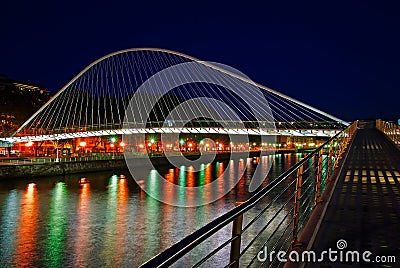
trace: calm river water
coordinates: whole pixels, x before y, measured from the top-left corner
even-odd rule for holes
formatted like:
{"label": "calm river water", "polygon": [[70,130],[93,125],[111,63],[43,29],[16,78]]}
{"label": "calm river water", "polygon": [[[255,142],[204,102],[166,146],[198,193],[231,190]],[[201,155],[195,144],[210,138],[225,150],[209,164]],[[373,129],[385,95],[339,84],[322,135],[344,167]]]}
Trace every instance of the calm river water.
{"label": "calm river water", "polygon": [[[268,156],[235,163],[231,171],[227,172],[225,176],[236,177],[239,169],[248,168],[236,187],[222,198],[213,203],[204,206],[192,208],[176,207],[164,204],[148,196],[129,175],[129,171],[107,172],[69,175],[65,177],[50,177],[35,179],[24,179],[0,181],[0,267],[24,267],[28,266],[55,267],[136,267],[155,255],[235,206],[235,202],[245,200],[250,196],[247,190],[250,179],[256,165],[267,165],[268,161],[272,161],[273,165],[264,186],[296,162],[301,155],[297,154],[286,154],[284,155]],[[206,166],[205,171],[199,174],[193,174],[188,167],[182,170],[161,167],[165,172],[165,177],[176,176],[190,184],[199,180],[211,180],[223,170],[227,163],[217,162]],[[82,177],[88,178],[90,183],[80,186],[77,180]],[[230,230],[217,234],[225,239],[231,235]],[[36,186],[28,185],[35,181]]]}

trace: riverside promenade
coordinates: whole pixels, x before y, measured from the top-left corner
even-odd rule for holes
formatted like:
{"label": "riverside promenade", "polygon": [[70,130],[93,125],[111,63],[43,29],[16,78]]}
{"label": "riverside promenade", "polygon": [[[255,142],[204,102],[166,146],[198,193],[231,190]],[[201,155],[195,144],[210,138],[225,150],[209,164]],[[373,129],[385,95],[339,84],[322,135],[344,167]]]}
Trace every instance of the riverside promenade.
{"label": "riverside promenade", "polygon": [[[400,267],[400,151],[394,143],[372,125],[367,125],[362,129],[358,129],[339,175],[338,181],[325,215],[321,223],[313,244],[309,249],[319,253],[330,248],[345,253],[349,251],[358,251],[360,255],[360,262],[345,260],[341,262],[326,262],[307,264],[305,267]],[[362,254],[365,250],[372,253],[369,257],[370,263],[362,262]],[[396,256],[393,264],[393,258],[389,260],[389,256]]]}

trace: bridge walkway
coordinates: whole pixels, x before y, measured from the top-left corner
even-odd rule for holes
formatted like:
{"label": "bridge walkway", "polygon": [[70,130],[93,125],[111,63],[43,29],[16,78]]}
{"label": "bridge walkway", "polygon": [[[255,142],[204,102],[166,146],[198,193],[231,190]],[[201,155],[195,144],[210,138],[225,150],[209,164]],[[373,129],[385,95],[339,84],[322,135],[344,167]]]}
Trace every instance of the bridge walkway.
{"label": "bridge walkway", "polygon": [[358,129],[338,179],[338,183],[335,189],[311,249],[319,252],[330,249],[337,250],[337,240],[344,239],[347,243],[347,247],[341,251],[359,250],[360,254],[365,251],[373,252],[369,259],[374,260],[375,256],[388,256],[392,255],[396,257],[396,263],[354,263],[344,262],[340,263],[336,262],[315,263],[306,265],[306,267],[350,267],[349,265],[356,267],[400,267],[400,151],[383,133],[371,126],[366,125],[364,129]]}

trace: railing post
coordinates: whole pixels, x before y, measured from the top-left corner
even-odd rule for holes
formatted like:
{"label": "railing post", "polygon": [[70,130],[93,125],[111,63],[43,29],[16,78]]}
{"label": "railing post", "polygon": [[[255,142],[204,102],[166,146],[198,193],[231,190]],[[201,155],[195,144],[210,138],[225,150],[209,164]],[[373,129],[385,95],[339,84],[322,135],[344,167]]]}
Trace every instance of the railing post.
{"label": "railing post", "polygon": [[[243,214],[241,214],[233,221],[232,232],[232,237],[237,237],[231,242],[230,263],[233,263],[231,267],[238,268],[239,266],[239,261],[241,245],[242,224],[243,220]],[[236,207],[242,204],[244,202],[236,202]]]}
{"label": "railing post", "polygon": [[297,173],[296,184],[296,193],[294,197],[294,214],[292,226],[293,228],[291,244],[291,249],[292,249],[302,244],[298,241],[297,233],[298,235],[298,227],[300,214],[301,198],[302,176],[303,178],[303,165],[301,165],[298,169]]}
{"label": "railing post", "polygon": [[314,206],[318,205],[316,204],[320,202],[321,202],[321,187],[322,169],[322,155],[323,149],[320,149],[318,153],[318,158],[317,171],[315,180],[316,184],[315,190],[314,201]]}

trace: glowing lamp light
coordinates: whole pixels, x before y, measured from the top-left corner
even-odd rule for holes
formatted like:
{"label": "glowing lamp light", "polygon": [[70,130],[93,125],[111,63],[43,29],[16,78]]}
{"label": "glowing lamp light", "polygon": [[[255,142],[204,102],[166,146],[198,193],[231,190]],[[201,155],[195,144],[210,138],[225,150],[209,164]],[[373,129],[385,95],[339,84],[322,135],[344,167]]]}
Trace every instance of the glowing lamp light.
{"label": "glowing lamp light", "polygon": [[113,143],[109,145],[111,146],[109,147],[112,147],[113,149],[114,145]]}
{"label": "glowing lamp light", "polygon": [[151,147],[152,143],[150,142],[149,141],[148,146]]}
{"label": "glowing lamp light", "polygon": [[191,143],[189,143],[188,146],[191,147],[194,145]]}
{"label": "glowing lamp light", "polygon": [[85,147],[87,143],[84,141],[83,141],[78,144],[82,147]]}
{"label": "glowing lamp light", "polygon": [[36,187],[36,184],[34,183],[29,183],[27,186],[27,191],[30,192],[34,191]]}
{"label": "glowing lamp light", "polygon": [[153,137],[150,141],[150,142],[152,145],[155,141]]}
{"label": "glowing lamp light", "polygon": [[182,145],[184,144],[184,140],[181,139],[180,142],[181,146]]}
{"label": "glowing lamp light", "polygon": [[32,143],[34,142],[30,141],[26,143],[25,146],[28,147],[32,146],[34,144]]}
{"label": "glowing lamp light", "polygon": [[115,143],[117,139],[115,137],[111,137],[113,138],[110,138],[110,142],[113,143]]}
{"label": "glowing lamp light", "polygon": [[124,147],[126,144],[123,142],[121,142],[120,145],[122,147]]}
{"label": "glowing lamp light", "polygon": [[143,144],[139,144],[139,148],[143,148],[144,147]]}

